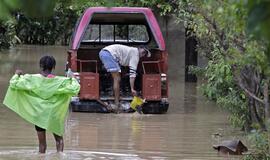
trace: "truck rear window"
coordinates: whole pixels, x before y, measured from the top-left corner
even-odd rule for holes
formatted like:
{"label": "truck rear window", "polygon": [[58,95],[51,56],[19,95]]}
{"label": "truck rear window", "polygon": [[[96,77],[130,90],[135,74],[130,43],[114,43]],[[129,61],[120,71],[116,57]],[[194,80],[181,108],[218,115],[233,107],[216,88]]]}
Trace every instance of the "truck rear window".
{"label": "truck rear window", "polygon": [[115,42],[128,43],[132,42],[135,43],[147,43],[149,40],[149,35],[147,31],[147,27],[145,25],[131,24],[125,25],[127,24],[89,24],[87,28],[84,35],[82,42],[87,42],[100,43],[100,42],[104,43],[108,42],[109,43]]}

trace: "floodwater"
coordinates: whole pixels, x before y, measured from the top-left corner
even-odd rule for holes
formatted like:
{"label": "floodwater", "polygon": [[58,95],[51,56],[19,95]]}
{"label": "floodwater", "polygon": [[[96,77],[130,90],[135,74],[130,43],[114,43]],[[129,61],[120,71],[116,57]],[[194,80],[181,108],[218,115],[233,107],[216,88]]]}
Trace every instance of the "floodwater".
{"label": "floodwater", "polygon": [[[66,124],[66,129],[64,138],[65,142],[65,149],[63,154],[56,154],[53,136],[47,132],[48,148],[47,154],[38,154],[38,143],[35,130],[33,125],[25,121],[0,103],[0,159],[16,160],[43,159],[49,160],[54,159],[66,159],[75,160],[83,159],[87,160],[96,159],[138,160],[147,159],[155,159],[160,160],[171,159],[196,160],[203,159],[207,160],[226,159],[238,159],[241,157],[229,156],[221,156],[212,148],[212,144],[216,144],[222,140],[241,138],[241,132],[231,128],[228,122],[228,114],[213,103],[208,101],[199,94],[196,84],[188,83],[184,83],[183,78],[170,74],[170,107],[167,114],[157,115],[115,114],[103,114],[70,112]],[[0,101],[2,102],[8,86],[8,81],[13,74],[16,68],[21,69],[26,73],[36,73],[39,71],[38,62],[41,56],[47,54],[53,55],[57,60],[56,74],[60,75],[64,75],[64,70],[67,47],[53,46],[19,46],[17,47],[0,53]],[[173,68],[171,72],[172,73],[178,68]]]}

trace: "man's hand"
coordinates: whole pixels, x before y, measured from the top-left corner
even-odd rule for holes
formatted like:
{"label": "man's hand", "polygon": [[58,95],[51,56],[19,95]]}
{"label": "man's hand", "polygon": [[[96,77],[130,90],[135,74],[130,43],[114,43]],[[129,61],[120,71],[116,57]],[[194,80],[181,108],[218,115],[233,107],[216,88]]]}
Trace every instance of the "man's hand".
{"label": "man's hand", "polygon": [[134,90],[134,87],[135,77],[130,77],[130,82],[131,92],[132,96],[136,96],[137,94],[136,90]]}
{"label": "man's hand", "polygon": [[137,96],[137,91],[133,89],[131,89],[132,96]]}
{"label": "man's hand", "polygon": [[19,75],[19,76],[23,74],[23,71],[18,69],[15,71],[15,74]]}

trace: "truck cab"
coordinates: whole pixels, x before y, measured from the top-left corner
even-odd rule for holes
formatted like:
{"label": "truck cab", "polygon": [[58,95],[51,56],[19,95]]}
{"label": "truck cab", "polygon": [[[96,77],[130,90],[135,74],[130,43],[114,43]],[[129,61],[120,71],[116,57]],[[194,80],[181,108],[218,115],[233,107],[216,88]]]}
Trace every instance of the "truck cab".
{"label": "truck cab", "polygon": [[[113,44],[121,44],[136,47],[143,45],[148,47],[151,53],[151,57],[145,57],[141,58],[137,68],[137,74],[135,82],[135,89],[145,101],[142,107],[142,112],[146,114],[148,113],[153,114],[166,113],[169,107],[168,96],[167,58],[168,54],[166,50],[164,40],[158,24],[152,11],[147,8],[123,7],[114,7],[110,8],[102,7],[92,7],[87,9],[77,21],[67,54],[67,63],[66,70],[71,69],[77,79],[80,83],[81,89],[78,97],[74,97],[71,103],[72,111],[91,112],[97,112],[106,113],[110,112],[103,104],[109,104],[114,101],[113,90],[113,81],[110,73],[107,72],[99,58],[99,51],[106,46]],[[131,94],[129,79],[129,69],[126,67],[121,67],[120,98],[120,104],[124,104],[122,110],[127,110],[128,105],[133,98]]]}

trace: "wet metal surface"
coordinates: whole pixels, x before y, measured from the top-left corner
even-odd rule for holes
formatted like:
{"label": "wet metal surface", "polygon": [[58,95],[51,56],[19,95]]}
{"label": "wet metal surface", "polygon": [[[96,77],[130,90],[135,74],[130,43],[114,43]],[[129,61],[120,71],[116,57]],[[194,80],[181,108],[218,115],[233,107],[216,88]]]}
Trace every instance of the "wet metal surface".
{"label": "wet metal surface", "polygon": [[[199,94],[195,84],[185,84],[182,77],[170,74],[170,107],[167,114],[157,115],[115,114],[103,114],[70,112],[66,124],[66,131],[64,136],[65,142],[65,148],[64,153],[60,154],[55,153],[54,139],[51,133],[47,133],[48,152],[44,155],[36,154],[38,150],[36,132],[33,125],[25,121],[0,103],[0,159],[84,159],[88,160],[93,159],[156,159],[160,160],[167,159],[206,159],[204,160],[228,159],[220,156],[211,146],[225,139],[235,139],[241,136],[239,132],[234,130],[229,126],[227,118],[227,113],[223,111],[213,103],[208,101]],[[16,48],[0,53],[0,100],[2,103],[8,85],[8,81],[17,67],[28,73],[36,73],[39,71],[38,62],[41,56],[48,53],[54,56],[57,62],[56,69],[56,74],[63,76],[66,56],[66,47],[20,46]],[[229,159],[239,159],[239,157],[230,156]]]}

